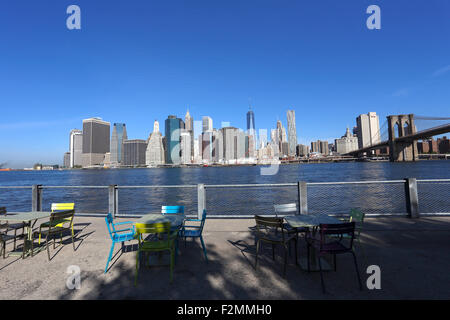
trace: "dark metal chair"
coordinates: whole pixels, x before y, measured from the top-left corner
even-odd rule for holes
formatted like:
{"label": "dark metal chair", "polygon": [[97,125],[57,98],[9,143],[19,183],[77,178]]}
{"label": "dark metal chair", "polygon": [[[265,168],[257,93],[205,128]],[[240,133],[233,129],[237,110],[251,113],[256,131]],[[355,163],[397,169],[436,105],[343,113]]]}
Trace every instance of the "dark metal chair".
{"label": "dark metal chair", "polygon": [[[13,224],[8,223],[0,225],[0,232],[2,229],[6,230],[3,235],[3,239],[13,239],[13,250],[17,249],[16,248],[16,239],[19,238],[24,237],[24,230],[25,226],[24,223],[15,223]],[[0,207],[0,214],[1,214],[6,216],[7,212],[6,207]],[[7,235],[7,234],[9,230],[14,230],[14,236],[10,235]],[[18,235],[17,234],[17,230],[19,230],[22,229],[22,234]]]}
{"label": "dark metal chair", "polygon": [[[56,211],[51,214],[49,222],[41,224],[38,231],[34,231],[33,235],[39,235],[39,244],[43,234],[46,238],[46,247],[48,255],[48,260],[50,261],[49,241],[51,236],[60,236],[60,243],[62,244],[63,231],[67,231],[71,233],[73,249],[75,251],[74,237],[73,222],[73,217],[75,213],[75,210],[68,210],[64,211]],[[33,251],[34,241],[31,241],[31,254],[33,257]],[[55,237],[54,237],[53,242],[53,248],[55,248]],[[64,225],[68,224],[68,226]]]}
{"label": "dark metal chair", "polygon": [[283,226],[283,218],[275,217],[264,217],[255,215],[256,229],[256,245],[255,266],[255,270],[257,269],[258,255],[261,243],[262,242],[268,243],[272,245],[272,256],[275,261],[275,245],[281,245],[284,249],[284,264],[283,275],[286,275],[287,255],[288,250],[287,245],[290,241],[294,241],[295,245],[295,258],[296,264],[298,264],[297,255],[297,239],[295,235],[288,235],[286,231]]}
{"label": "dark metal chair", "polygon": [[321,257],[328,254],[333,255],[334,268],[335,272],[337,270],[336,257],[337,254],[342,254],[349,253],[353,255],[354,262],[358,278],[360,290],[362,290],[362,285],[357,262],[355,254],[353,250],[353,242],[355,235],[355,222],[335,224],[319,224],[319,237],[312,236],[308,233],[306,239],[307,243],[308,273],[310,270],[310,247],[313,246],[318,250],[318,261],[320,270],[322,289],[325,294],[325,286],[323,276],[321,261]]}

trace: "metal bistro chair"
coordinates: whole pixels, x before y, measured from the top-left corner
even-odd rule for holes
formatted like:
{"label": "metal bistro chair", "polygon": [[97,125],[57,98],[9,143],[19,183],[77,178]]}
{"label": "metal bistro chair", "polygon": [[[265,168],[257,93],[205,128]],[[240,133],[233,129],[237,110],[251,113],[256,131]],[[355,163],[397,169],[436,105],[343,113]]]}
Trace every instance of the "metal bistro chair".
{"label": "metal bistro chair", "polygon": [[[13,239],[13,250],[17,249],[16,248],[16,239],[22,237],[24,237],[24,232],[25,224],[23,223],[15,223],[13,224],[8,223],[0,225],[0,233],[3,228],[5,231],[3,237],[4,239],[8,238],[9,241],[9,239]],[[7,212],[6,207],[0,207],[0,215],[7,215]],[[14,236],[8,235],[7,234],[9,230],[14,230]],[[17,230],[19,230],[22,229],[22,233],[21,235],[17,235]]]}
{"label": "metal bistro chair", "polygon": [[[281,204],[274,204],[274,211],[277,218],[280,214],[285,215],[299,214],[299,212],[297,208],[297,203],[293,202],[295,203]],[[284,223],[283,226],[287,231],[288,235],[295,235],[298,242],[298,234],[301,233],[305,233],[309,230],[306,228],[295,228],[291,227],[288,223]],[[290,252],[290,242],[289,244],[289,254]]]}
{"label": "metal bistro chair", "polygon": [[[111,260],[114,249],[116,243],[122,243],[122,251],[124,248],[124,242],[127,241],[134,240],[136,232],[135,231],[134,222],[130,221],[119,222],[115,223],[113,221],[113,217],[111,213],[108,213],[107,217],[105,217],[106,224],[107,226],[108,232],[112,241],[112,243],[110,251],[104,273],[107,273],[109,264]],[[131,227],[123,229],[116,229],[116,226],[128,225],[126,224],[131,224]]]}
{"label": "metal bistro chair", "polygon": [[[0,254],[2,254],[4,259],[6,256],[6,241],[11,240],[9,239],[14,239],[15,242],[15,236],[9,235],[6,234],[9,228],[9,226],[8,222],[2,223],[0,221]],[[5,214],[6,214],[6,208],[4,207],[0,207],[0,213]],[[6,230],[5,231],[3,234],[2,230]]]}
{"label": "metal bistro chair", "polygon": [[162,205],[161,210],[162,215],[171,214],[184,214],[184,206],[163,206]]}
{"label": "metal bistro chair", "polygon": [[[350,210],[350,215],[348,220],[343,220],[346,222],[355,222],[355,230],[354,239],[357,240],[358,246],[363,256],[363,258],[367,266],[367,260],[365,252],[361,242],[360,235],[363,229],[363,227],[365,215],[366,214],[361,211],[354,208]],[[348,239],[352,236],[348,234],[345,234],[341,236]]]}
{"label": "metal bistro chair", "polygon": [[[360,290],[362,290],[361,280],[357,263],[356,256],[353,250],[353,244],[355,228],[355,222],[348,222],[350,223],[328,224],[319,224],[319,238],[311,236],[307,236],[308,251],[307,255],[308,259],[308,273],[310,270],[310,247],[313,246],[318,249],[318,261],[320,270],[322,289],[325,294],[325,287],[321,263],[321,256],[328,254],[333,255],[334,265],[334,270],[337,271],[336,256],[338,254],[352,253],[359,283]],[[349,235],[350,238],[344,238],[344,235]]]}
{"label": "metal bistro chair", "polygon": [[203,209],[202,219],[185,219],[184,222],[188,221],[189,222],[200,222],[200,225],[187,225],[184,223],[181,230],[180,229],[179,235],[180,237],[184,237],[185,241],[185,247],[186,245],[186,239],[187,237],[195,239],[195,238],[199,238],[200,239],[204,254],[206,261],[207,262],[208,262],[207,253],[206,249],[202,235],[202,233],[206,218],[206,209]]}
{"label": "metal bistro chair", "polygon": [[283,218],[275,217],[264,217],[255,215],[256,228],[257,232],[257,242],[255,260],[255,270],[257,269],[258,255],[259,250],[261,242],[265,242],[272,245],[272,257],[275,261],[275,245],[281,245],[284,249],[284,264],[283,275],[285,276],[286,272],[287,258],[287,244],[291,241],[295,241],[295,258],[297,264],[297,240],[295,235],[287,235],[286,231],[283,227]]}
{"label": "metal bistro chair", "polygon": [[[178,230],[172,231],[170,222],[165,222],[163,223],[151,223],[153,224],[136,223],[136,233],[138,240],[138,249],[136,255],[135,285],[137,285],[139,262],[141,253],[150,252],[170,251],[170,284],[173,280],[173,269],[175,257],[175,244],[178,234]],[[152,238],[146,241],[145,236]]]}
{"label": "metal bistro chair", "polygon": [[[68,210],[64,211],[57,211],[52,213],[50,217],[50,222],[42,223],[39,228],[39,231],[33,231],[33,239],[34,235],[38,234],[39,238],[39,243],[40,245],[41,236],[45,234],[46,243],[46,247],[48,255],[48,260],[51,260],[50,256],[49,245],[50,237],[53,236],[60,235],[60,243],[62,244],[63,231],[70,231],[72,240],[73,250],[75,251],[74,237],[73,222],[73,217],[75,213],[75,210]],[[33,251],[34,241],[31,241],[31,254],[33,257]],[[53,242],[53,248],[55,248],[55,244],[56,242],[54,237]],[[68,224],[68,226],[64,225]]]}

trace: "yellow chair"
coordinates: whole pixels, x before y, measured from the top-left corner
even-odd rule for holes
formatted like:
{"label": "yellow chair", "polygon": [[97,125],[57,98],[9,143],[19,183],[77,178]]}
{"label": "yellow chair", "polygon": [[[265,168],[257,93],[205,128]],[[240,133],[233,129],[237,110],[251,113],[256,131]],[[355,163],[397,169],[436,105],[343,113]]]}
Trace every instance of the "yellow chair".
{"label": "yellow chair", "polygon": [[[51,210],[52,214],[54,212],[70,210],[74,210],[75,204],[73,203],[52,203],[51,206]],[[67,222],[71,222],[74,216],[70,216],[72,217],[64,218],[64,222],[57,225],[54,227],[63,227],[63,225]],[[50,224],[50,222],[45,222],[40,225],[40,229],[45,228],[49,228]],[[74,233],[73,224],[72,222],[71,224],[72,234]],[[41,242],[41,234],[39,234],[39,245]]]}

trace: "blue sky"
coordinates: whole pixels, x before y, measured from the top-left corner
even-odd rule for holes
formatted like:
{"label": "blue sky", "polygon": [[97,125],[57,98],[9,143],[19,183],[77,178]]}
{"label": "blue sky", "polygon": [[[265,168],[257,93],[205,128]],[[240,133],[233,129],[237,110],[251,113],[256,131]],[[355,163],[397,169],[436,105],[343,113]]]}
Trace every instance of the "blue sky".
{"label": "blue sky", "polygon": [[[258,130],[275,128],[277,118],[286,126],[286,109],[295,109],[299,142],[308,143],[312,140],[337,138],[344,134],[346,126],[355,126],[355,119],[359,114],[374,111],[378,113],[382,124],[388,114],[412,113],[430,116],[450,116],[450,2],[445,0],[412,1],[354,0],[340,1],[220,0],[158,1],[42,0],[38,1],[4,0],[0,6],[0,162],[8,162],[9,167],[27,167],[36,162],[62,163],[63,153],[68,150],[69,130],[82,127],[82,118],[97,116],[107,121],[126,123],[129,139],[146,139],[153,128],[153,120],[159,120],[163,131],[168,113],[184,117],[188,107],[196,121],[205,115],[212,116],[216,128],[223,121],[229,121],[233,126],[244,128],[250,98]],[[71,3],[81,7],[81,30],[67,30],[66,25],[66,9]],[[371,3],[381,7],[381,30],[370,30],[366,28],[367,8]]]}

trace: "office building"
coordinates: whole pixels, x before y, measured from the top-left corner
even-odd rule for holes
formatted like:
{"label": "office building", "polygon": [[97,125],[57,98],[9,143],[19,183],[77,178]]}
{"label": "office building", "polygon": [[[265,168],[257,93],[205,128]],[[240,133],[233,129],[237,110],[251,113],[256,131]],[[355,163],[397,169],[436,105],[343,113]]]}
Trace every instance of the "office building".
{"label": "office building", "polygon": [[70,166],[70,152],[65,152],[67,153],[64,153],[63,163],[63,167],[65,168],[69,168]]}
{"label": "office building", "polygon": [[194,156],[194,120],[192,116],[190,114],[188,109],[187,112],[185,116],[185,126],[186,132],[187,132],[191,135],[190,139],[191,143],[191,150],[190,152],[192,160]]}
{"label": "office building", "polygon": [[81,167],[82,165],[82,156],[83,148],[82,150],[83,139],[83,135],[82,131],[77,129],[74,129],[70,131],[69,152],[70,156],[69,161],[69,165],[68,167],[72,168],[77,167]]}
{"label": "office building", "polygon": [[214,130],[213,129],[213,123],[212,118],[211,118],[208,116],[203,116],[202,121],[202,132],[206,132]]}
{"label": "office building", "polygon": [[189,164],[192,162],[191,157],[191,136],[190,132],[187,131],[183,129],[180,135],[180,139],[181,159],[181,164]]}
{"label": "office building", "polygon": [[232,161],[236,160],[237,151],[236,153],[237,139],[238,129],[234,127],[225,127],[220,129],[222,131],[223,143],[223,158],[226,163]]}
{"label": "office building", "polygon": [[309,150],[308,146],[302,144],[298,144],[297,147],[297,156],[302,157],[307,157],[309,154]]}
{"label": "office building", "polygon": [[127,166],[144,166],[146,163],[146,157],[147,141],[139,139],[133,140],[125,140],[123,143],[123,154],[122,165]]}
{"label": "office building", "polygon": [[147,145],[145,157],[145,164],[150,167],[161,165],[165,163],[165,151],[164,146],[163,137],[159,129],[159,122],[155,120],[154,125],[153,131],[150,135],[147,141]]}
{"label": "office building", "polygon": [[337,153],[341,154],[345,154],[358,149],[358,140],[357,136],[352,135],[350,132],[349,128],[347,128],[346,133],[346,134],[339,139],[335,139],[335,149]]}
{"label": "office building", "polygon": [[94,166],[103,164],[105,153],[110,152],[110,123],[104,121],[100,118],[90,118],[83,120],[82,157],[82,166],[85,167]]}
{"label": "office building", "polygon": [[375,112],[370,112],[367,114],[361,114],[356,118],[357,126],[358,148],[362,148],[370,146],[381,142],[380,129],[379,122],[379,118]]}
{"label": "office building", "polygon": [[296,154],[297,140],[296,123],[295,116],[295,111],[293,110],[288,110],[287,113],[288,134],[289,150],[289,156],[295,156]]}
{"label": "office building", "polygon": [[173,115],[169,115],[165,122],[165,159],[167,164],[181,164],[181,150],[180,146],[181,134],[181,130],[185,128],[183,120]]}
{"label": "office building", "polygon": [[314,142],[311,142],[311,152],[314,153],[320,153],[323,155],[328,155],[329,153],[328,141],[324,141],[318,140]]}
{"label": "office building", "polygon": [[122,146],[124,141],[128,139],[126,129],[126,125],[123,123],[114,123],[111,138],[110,153],[111,165],[115,166],[121,164],[122,160]]}

